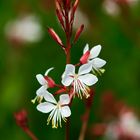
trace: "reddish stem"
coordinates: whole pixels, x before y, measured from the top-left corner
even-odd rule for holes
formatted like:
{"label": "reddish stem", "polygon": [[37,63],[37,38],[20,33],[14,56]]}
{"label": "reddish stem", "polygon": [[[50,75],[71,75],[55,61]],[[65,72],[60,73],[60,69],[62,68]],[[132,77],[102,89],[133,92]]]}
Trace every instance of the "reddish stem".
{"label": "reddish stem", "polygon": [[27,134],[32,140],[38,140],[38,139],[29,128],[28,128],[24,130]]}
{"label": "reddish stem", "polygon": [[67,39],[67,43],[66,52],[66,63],[69,64],[70,62],[70,54],[71,56],[70,52],[71,46],[70,39]]}
{"label": "reddish stem", "polygon": [[80,137],[79,135],[79,140],[84,140],[85,138],[85,136],[87,128],[89,118],[90,112],[90,108],[87,108],[87,109],[84,115],[85,119],[84,117],[83,123],[81,128]]}
{"label": "reddish stem", "polygon": [[80,134],[79,139],[80,140],[84,140],[85,139],[86,129],[87,131],[88,122],[89,118],[92,105],[93,101],[94,94],[94,90],[92,88],[90,91],[90,97],[85,101],[86,105],[85,103],[86,107],[86,110],[83,116],[82,121],[83,121]]}
{"label": "reddish stem", "polygon": [[[66,26],[66,36],[67,40],[66,49],[66,64],[70,64],[70,59],[71,55],[70,52],[71,46],[70,37],[71,39],[70,32],[69,20],[68,15],[68,11],[66,10],[65,12],[66,16],[65,20]],[[67,120],[66,127],[66,140],[69,140],[70,138],[70,116]]]}

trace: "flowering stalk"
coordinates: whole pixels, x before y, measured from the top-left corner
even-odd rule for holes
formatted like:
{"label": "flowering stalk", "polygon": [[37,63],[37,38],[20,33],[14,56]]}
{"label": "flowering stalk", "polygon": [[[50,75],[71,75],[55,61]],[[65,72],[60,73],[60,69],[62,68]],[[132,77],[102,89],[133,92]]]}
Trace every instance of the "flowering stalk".
{"label": "flowering stalk", "polygon": [[[95,75],[99,74],[101,75],[104,71],[105,70],[101,69],[106,63],[107,62],[97,57],[98,56],[101,50],[101,46],[99,45],[93,47],[90,52],[88,44],[86,45],[84,49],[83,54],[76,65],[71,64],[71,51],[72,43],[70,42],[76,43],[80,36],[84,28],[83,24],[78,28],[75,35],[74,40],[72,40],[73,23],[74,21],[75,13],[77,9],[79,1],[80,0],[75,0],[74,4],[72,4],[71,0],[55,0],[56,10],[56,14],[58,18],[58,20],[61,25],[63,30],[64,30],[66,37],[66,44],[63,44],[61,39],[58,35],[54,30],[53,28],[48,28],[48,32],[52,38],[54,40],[55,40],[58,45],[64,50],[66,57],[66,65],[65,70],[62,75],[62,79],[61,81],[62,85],[60,84],[55,83],[55,82],[49,75],[49,73],[53,68],[48,69],[45,73],[44,75],[40,74],[37,74],[36,77],[41,86],[36,92],[37,96],[32,101],[34,104],[37,100],[38,101],[37,110],[43,113],[50,113],[50,114],[47,120],[47,124],[52,123],[52,128],[58,128],[58,126],[62,127],[62,123],[61,125],[62,120],[67,123],[66,124],[66,140],[70,139],[69,133],[70,135],[70,118],[71,112],[70,108],[72,104],[74,97],[78,97],[82,99],[85,98],[87,99],[86,112],[87,120],[83,123],[84,135],[87,125],[88,119],[93,97],[93,92],[90,88],[90,86],[94,85],[98,80],[97,76]],[[48,89],[54,88],[54,87],[59,89],[53,94],[49,92],[48,93]],[[52,95],[60,95],[59,97],[59,101],[56,101],[55,97]],[[80,67],[79,68],[78,72],[76,72],[77,67]],[[45,100],[45,102],[41,101]]]}

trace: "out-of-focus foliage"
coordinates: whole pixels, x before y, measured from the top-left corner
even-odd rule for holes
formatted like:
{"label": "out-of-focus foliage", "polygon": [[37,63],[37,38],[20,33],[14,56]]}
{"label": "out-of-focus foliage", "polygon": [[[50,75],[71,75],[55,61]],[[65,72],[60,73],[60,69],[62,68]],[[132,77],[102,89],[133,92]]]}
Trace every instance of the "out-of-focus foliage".
{"label": "out-of-focus foliage", "polygon": [[[56,139],[64,139],[65,133],[65,126],[61,129],[56,130],[46,125],[47,116],[37,111],[34,105],[30,102],[32,98],[34,98],[36,90],[38,89],[39,85],[35,77],[36,74],[41,73],[43,74],[48,68],[53,66],[56,70],[51,73],[51,75],[58,83],[65,67],[65,57],[60,47],[51,39],[46,30],[47,26],[53,27],[55,29],[65,43],[65,37],[61,29],[55,16],[54,7],[54,2],[51,0],[23,0],[25,1],[11,0],[8,1],[2,0],[0,2],[0,76],[0,131],[1,133],[0,138],[7,140],[11,139],[16,140],[26,140],[30,139],[23,131],[16,126],[13,116],[14,112],[22,108],[27,109],[29,116],[29,123],[33,132],[34,132],[40,140],[47,139],[51,140]],[[83,17],[78,17],[80,22],[85,16],[88,24],[78,43],[73,46],[72,53],[72,62],[77,63],[82,53],[83,48],[87,42],[92,46],[99,44],[103,46],[101,57],[107,61],[107,65],[105,66],[106,72],[98,79],[100,79],[95,88],[96,90],[93,106],[89,122],[89,126],[94,123],[102,121],[98,117],[99,105],[101,109],[101,97],[104,91],[110,90],[117,94],[115,96],[123,101],[128,105],[138,110],[140,105],[139,98],[140,100],[140,85],[139,87],[140,79],[140,30],[140,1],[133,5],[131,4],[123,3],[123,0],[118,0],[117,6],[119,11],[119,14],[110,14],[104,9],[104,0],[80,0],[80,11],[84,14]],[[11,21],[15,20],[21,16],[29,15],[32,14],[37,16],[40,22],[43,36],[38,42],[30,43],[23,43],[7,38],[5,31],[6,25]],[[72,106],[71,129],[71,139],[78,139],[81,125],[80,117],[84,113],[84,109],[83,101],[75,99]],[[89,139],[87,135],[87,139]]]}

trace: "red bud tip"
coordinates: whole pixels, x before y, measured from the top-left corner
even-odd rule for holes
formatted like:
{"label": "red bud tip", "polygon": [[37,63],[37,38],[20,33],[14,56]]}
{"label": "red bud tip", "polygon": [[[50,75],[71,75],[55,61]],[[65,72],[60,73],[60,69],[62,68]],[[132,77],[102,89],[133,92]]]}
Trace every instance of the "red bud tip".
{"label": "red bud tip", "polygon": [[16,113],[14,113],[14,117],[18,126],[25,130],[26,129],[28,128],[28,122],[27,115],[27,111],[23,109],[23,110],[20,111]]}
{"label": "red bud tip", "polygon": [[90,53],[90,51],[87,51],[80,59],[81,64],[83,64],[87,63]]}
{"label": "red bud tip", "polygon": [[56,13],[59,21],[63,28],[64,30],[64,21],[61,13],[60,10],[56,9]]}
{"label": "red bud tip", "polygon": [[79,0],[75,0],[75,2],[72,9],[70,22],[72,23],[74,20],[74,18],[75,12],[78,6],[79,2]]}
{"label": "red bud tip", "polygon": [[45,76],[46,81],[47,80],[49,88],[52,88],[56,86],[54,85],[56,85],[54,81],[51,77]]}
{"label": "red bud tip", "polygon": [[55,0],[55,3],[56,9],[61,10],[61,5],[59,0]]}
{"label": "red bud tip", "polygon": [[74,42],[75,43],[79,38],[84,28],[84,27],[83,23],[78,29],[75,35]]}
{"label": "red bud tip", "polygon": [[79,2],[79,0],[75,0],[75,2],[73,6],[73,12],[75,13],[76,10],[78,6]]}
{"label": "red bud tip", "polygon": [[48,28],[48,31],[52,38],[61,46],[63,46],[63,44],[61,40],[54,30],[52,28]]}

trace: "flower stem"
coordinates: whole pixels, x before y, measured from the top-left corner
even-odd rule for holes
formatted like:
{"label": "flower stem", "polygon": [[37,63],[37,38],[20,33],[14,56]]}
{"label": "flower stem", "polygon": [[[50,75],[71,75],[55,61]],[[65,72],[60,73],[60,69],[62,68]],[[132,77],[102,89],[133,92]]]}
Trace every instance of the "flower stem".
{"label": "flower stem", "polygon": [[91,110],[93,101],[94,93],[95,92],[92,88],[90,91],[90,97],[85,101],[86,109],[86,110],[83,116],[83,121],[80,134],[79,139],[80,140],[84,140],[85,139],[85,135],[87,130],[88,122]]}
{"label": "flower stem", "polygon": [[28,128],[24,130],[29,137],[33,140],[38,140],[38,139],[29,128]]}
{"label": "flower stem", "polygon": [[80,136],[79,135],[79,140],[84,140],[87,128],[89,117],[90,113],[90,109],[88,107],[84,115],[85,118],[86,116],[86,118],[83,122],[81,129]]}
{"label": "flower stem", "polygon": [[[69,64],[70,64],[71,53],[70,55],[70,53],[71,45],[69,37],[67,39],[66,55],[66,63]],[[66,127],[66,140],[69,140],[70,138],[70,116],[67,120]]]}
{"label": "flower stem", "polygon": [[[69,33],[69,29],[68,30],[68,32],[66,36],[67,38],[66,51],[66,64],[70,64],[70,63],[71,59],[70,61],[71,55],[71,45]],[[70,116],[67,120],[66,127],[66,140],[69,140],[70,138]],[[69,21],[66,21],[67,24]],[[69,26],[67,26],[68,28],[69,28]],[[66,20],[68,20],[67,18]]]}
{"label": "flower stem", "polygon": [[70,118],[71,117],[67,118],[66,129],[66,140],[70,140]]}

